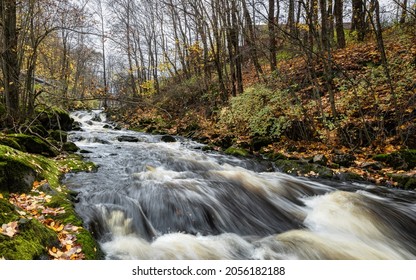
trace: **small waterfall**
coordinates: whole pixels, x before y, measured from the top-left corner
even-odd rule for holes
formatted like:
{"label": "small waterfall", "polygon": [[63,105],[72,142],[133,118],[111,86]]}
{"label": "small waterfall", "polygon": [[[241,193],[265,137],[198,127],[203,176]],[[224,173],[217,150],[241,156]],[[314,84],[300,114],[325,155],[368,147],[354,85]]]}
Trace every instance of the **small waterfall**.
{"label": "small waterfall", "polygon": [[100,243],[108,259],[416,259],[416,193],[373,186],[332,182],[317,182],[271,171],[264,163],[249,159],[236,158],[213,152],[203,152],[199,144],[187,139],[177,138],[176,142],[163,143],[160,135],[153,135],[125,130],[116,130],[101,111],[83,112],[73,112],[74,119],[81,123],[82,130],[71,132],[70,137],[82,150],[84,156],[99,166],[97,173],[81,173],[67,175],[66,185],[79,192],[79,201],[76,206],[77,211]]}

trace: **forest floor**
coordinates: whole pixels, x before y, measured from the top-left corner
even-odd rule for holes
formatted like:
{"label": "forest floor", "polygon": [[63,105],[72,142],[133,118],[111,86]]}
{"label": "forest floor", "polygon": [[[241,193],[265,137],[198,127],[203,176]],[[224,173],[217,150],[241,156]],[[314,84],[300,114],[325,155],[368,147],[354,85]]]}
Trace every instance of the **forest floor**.
{"label": "forest floor", "polygon": [[[288,57],[279,60],[277,73],[272,73],[264,63],[264,78],[258,78],[254,69],[247,64],[244,70],[244,88],[266,87],[273,90],[296,87],[295,98],[307,117],[312,120],[308,127],[311,137],[299,137],[296,131],[296,121],[292,121],[292,126],[277,139],[272,137],[254,135],[247,129],[238,129],[221,121],[221,112],[230,108],[230,104],[215,104],[214,109],[212,100],[207,102],[206,95],[200,93],[195,97],[185,91],[173,93],[175,86],[167,85],[164,93],[166,98],[156,97],[150,98],[146,101],[151,106],[131,107],[113,113],[113,120],[124,123],[127,127],[158,134],[169,134],[186,136],[207,144],[210,148],[232,154],[265,157],[274,161],[279,169],[284,172],[302,176],[366,181],[380,185],[410,189],[416,189],[416,35],[393,28],[385,32],[385,42],[393,90],[387,80],[377,45],[373,39],[363,43],[350,42],[345,49],[334,51],[333,58],[336,75],[332,82],[339,119],[322,122],[321,113],[331,117],[330,101],[324,85],[323,66],[319,63],[314,67],[319,76],[312,83],[306,79],[308,66],[302,56],[293,53]],[[316,89],[321,93],[322,111],[318,110],[315,95]],[[294,113],[287,111],[287,115]]]}

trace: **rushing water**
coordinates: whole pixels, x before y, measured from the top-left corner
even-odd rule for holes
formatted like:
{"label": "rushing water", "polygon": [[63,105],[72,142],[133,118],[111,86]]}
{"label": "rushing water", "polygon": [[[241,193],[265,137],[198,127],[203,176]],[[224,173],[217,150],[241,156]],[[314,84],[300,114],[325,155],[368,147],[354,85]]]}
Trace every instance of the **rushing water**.
{"label": "rushing water", "polygon": [[[99,166],[98,172],[71,174],[66,178],[66,185],[79,192],[79,201],[76,206],[77,211],[84,220],[86,226],[95,235],[108,259],[416,259],[416,193],[396,190],[390,190],[375,186],[334,183],[322,183],[293,177],[271,170],[269,164],[201,151],[202,145],[187,139],[177,138],[176,142],[162,142],[161,137],[132,131],[112,129],[106,122],[105,115],[98,111],[88,112],[73,112],[73,118],[82,123],[82,131],[71,132],[70,138],[82,149],[85,157]],[[119,136],[130,136],[135,142],[126,142]]]}

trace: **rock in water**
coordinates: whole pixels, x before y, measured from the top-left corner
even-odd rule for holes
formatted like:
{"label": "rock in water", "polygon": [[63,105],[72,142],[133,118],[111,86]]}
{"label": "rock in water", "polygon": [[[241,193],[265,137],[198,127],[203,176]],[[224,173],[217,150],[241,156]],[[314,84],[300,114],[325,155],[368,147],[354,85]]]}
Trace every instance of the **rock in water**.
{"label": "rock in water", "polygon": [[139,140],[138,138],[133,136],[128,136],[124,135],[122,136],[118,136],[117,139],[118,141],[123,142],[138,142]]}
{"label": "rock in water", "polygon": [[168,135],[164,135],[161,137],[161,141],[166,142],[176,142],[176,139],[172,136]]}

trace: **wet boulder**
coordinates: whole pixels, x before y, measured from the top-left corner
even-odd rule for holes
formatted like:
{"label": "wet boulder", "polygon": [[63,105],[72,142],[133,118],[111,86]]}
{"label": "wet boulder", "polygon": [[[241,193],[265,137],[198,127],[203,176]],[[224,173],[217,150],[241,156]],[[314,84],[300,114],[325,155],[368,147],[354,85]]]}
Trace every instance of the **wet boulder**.
{"label": "wet boulder", "polygon": [[80,122],[74,121],[72,125],[71,130],[76,131],[81,131],[82,129],[82,124]]}
{"label": "wet boulder", "polygon": [[161,137],[161,141],[164,142],[176,142],[176,140],[173,136],[169,135],[164,135]]}
{"label": "wet boulder", "polygon": [[62,149],[67,152],[77,152],[79,149],[79,147],[75,144],[72,142],[67,142],[63,144]]}
{"label": "wet boulder", "polygon": [[136,137],[132,136],[122,135],[123,136],[118,136],[117,139],[119,142],[139,142],[139,139]]}

